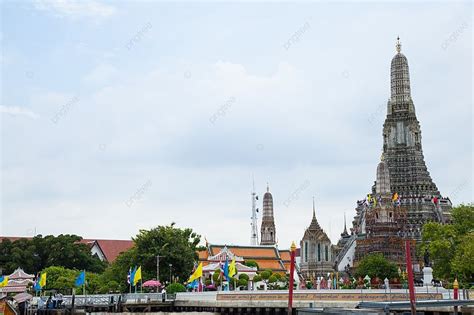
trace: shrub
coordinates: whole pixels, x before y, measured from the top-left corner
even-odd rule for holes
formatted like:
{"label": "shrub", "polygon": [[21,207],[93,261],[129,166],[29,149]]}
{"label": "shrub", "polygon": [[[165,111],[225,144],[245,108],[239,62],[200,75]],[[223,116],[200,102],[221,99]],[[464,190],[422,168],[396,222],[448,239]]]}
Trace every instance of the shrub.
{"label": "shrub", "polygon": [[240,274],[239,276],[239,280],[242,279],[244,279],[248,281],[249,280],[249,276],[246,274]]}
{"label": "shrub", "polygon": [[173,294],[179,292],[186,292],[186,290],[185,286],[179,283],[172,283],[166,287],[166,292],[170,294]]}

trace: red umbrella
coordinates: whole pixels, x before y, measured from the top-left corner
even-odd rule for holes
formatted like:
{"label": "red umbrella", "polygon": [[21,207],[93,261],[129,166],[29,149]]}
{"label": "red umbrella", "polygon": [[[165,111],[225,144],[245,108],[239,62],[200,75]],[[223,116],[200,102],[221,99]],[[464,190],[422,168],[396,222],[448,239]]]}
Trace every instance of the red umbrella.
{"label": "red umbrella", "polygon": [[159,281],[155,280],[149,280],[143,283],[143,287],[160,287],[161,285],[161,283]]}

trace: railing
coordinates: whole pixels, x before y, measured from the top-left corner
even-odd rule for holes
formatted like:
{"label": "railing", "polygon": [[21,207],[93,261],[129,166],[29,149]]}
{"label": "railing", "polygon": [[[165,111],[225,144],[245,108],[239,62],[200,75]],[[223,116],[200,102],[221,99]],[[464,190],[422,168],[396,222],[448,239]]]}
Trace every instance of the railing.
{"label": "railing", "polygon": [[[74,307],[99,306],[111,306],[119,304],[138,304],[153,303],[167,301],[174,301],[176,298],[176,294],[166,294],[164,301],[162,293],[130,293],[128,294],[113,294],[91,295],[74,295]],[[62,303],[56,305],[59,308],[63,307],[68,308],[72,306],[73,296],[67,295],[63,296]],[[47,295],[39,298],[42,302],[38,302],[37,305],[45,305],[48,299]]]}

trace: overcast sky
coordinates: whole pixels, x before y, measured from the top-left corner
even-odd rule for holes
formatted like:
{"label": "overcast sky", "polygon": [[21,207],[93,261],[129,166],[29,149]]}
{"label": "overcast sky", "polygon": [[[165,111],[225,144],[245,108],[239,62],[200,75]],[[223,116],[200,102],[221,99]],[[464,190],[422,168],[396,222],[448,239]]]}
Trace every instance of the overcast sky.
{"label": "overcast sky", "polygon": [[191,227],[212,243],[250,244],[250,228],[252,175],[258,195],[263,196],[268,181],[273,197],[278,246],[287,249],[293,240],[299,242],[312,217],[312,196],[315,196],[317,220],[335,243],[342,231],[344,212],[351,221],[357,201],[370,191],[382,150],[382,129],[390,87],[390,62],[395,53],[396,36],[401,36],[402,50],[409,60],[413,99],[422,131],[425,161],[437,188],[455,204],[473,202],[472,27],[472,3],[326,3],[322,2],[268,3],[114,2],[64,0],[58,3],[43,1],[1,1],[1,186],[0,235],[21,236],[73,233],[89,238],[128,239],[140,230],[176,222],[179,227]]}

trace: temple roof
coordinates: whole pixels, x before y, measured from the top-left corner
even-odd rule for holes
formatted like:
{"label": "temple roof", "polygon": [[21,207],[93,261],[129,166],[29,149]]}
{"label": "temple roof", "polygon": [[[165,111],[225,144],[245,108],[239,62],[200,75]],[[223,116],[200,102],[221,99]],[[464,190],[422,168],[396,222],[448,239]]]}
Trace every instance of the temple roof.
{"label": "temple roof", "polygon": [[17,268],[13,273],[9,275],[9,280],[18,280],[29,279],[33,279],[34,277],[34,275],[26,273],[22,268]]}
{"label": "temple roof", "polygon": [[241,262],[245,260],[242,257],[238,256],[237,256],[228,249],[227,246],[223,246],[225,247],[219,251],[216,255],[208,257],[207,260],[212,261],[223,261],[228,260],[230,261],[234,259],[235,257],[236,262]]}
{"label": "temple roof", "polygon": [[241,257],[244,261],[253,260],[258,264],[260,270],[269,269],[275,272],[286,272],[285,264],[280,256],[280,252],[276,246],[268,245],[247,246],[235,245],[223,245],[207,244],[206,249],[198,251],[199,261],[201,261],[204,266],[213,263],[207,259],[217,255],[225,248],[237,257]]}
{"label": "temple roof", "polygon": [[319,240],[326,241],[330,242],[330,241],[327,235],[321,228],[316,218],[315,212],[315,208],[314,199],[313,197],[313,215],[312,220],[309,227],[306,230],[303,237],[303,240]]}

